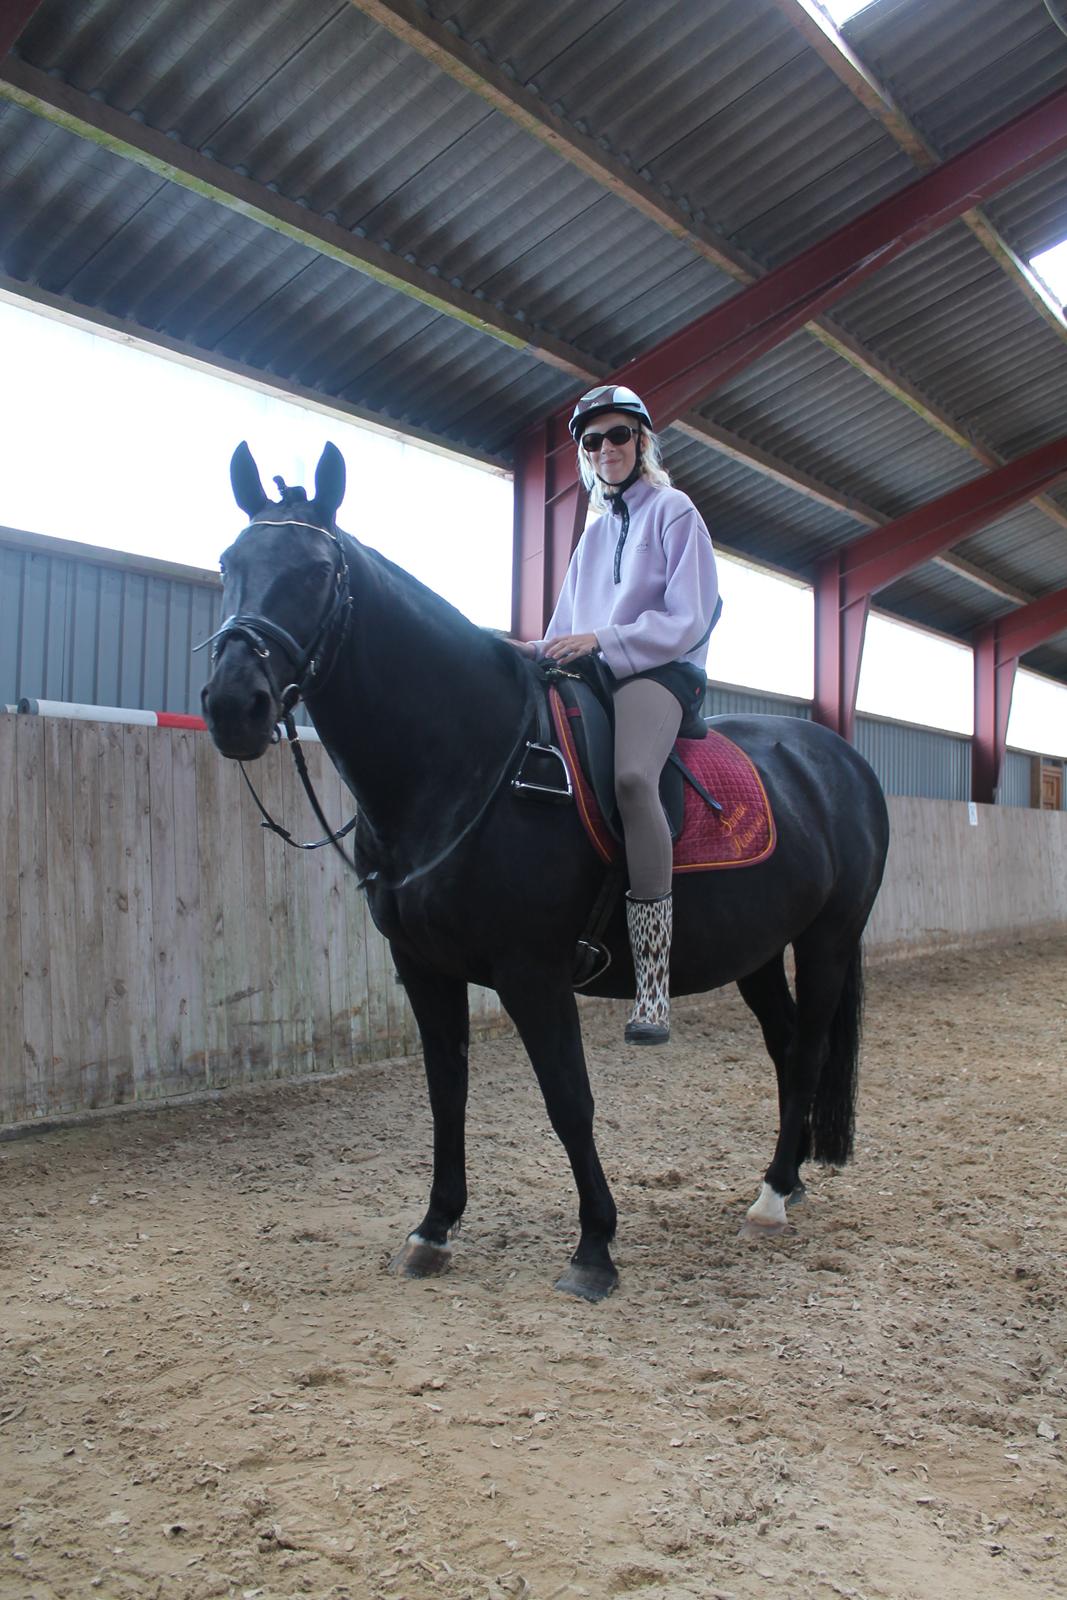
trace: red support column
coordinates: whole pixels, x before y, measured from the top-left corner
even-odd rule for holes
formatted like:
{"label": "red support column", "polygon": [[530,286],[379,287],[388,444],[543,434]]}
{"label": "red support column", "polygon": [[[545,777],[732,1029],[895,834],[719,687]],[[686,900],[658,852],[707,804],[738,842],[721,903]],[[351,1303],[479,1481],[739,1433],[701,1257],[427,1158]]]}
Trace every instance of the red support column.
{"label": "red support column", "polygon": [[1005,615],[977,632],[974,645],[974,733],[972,743],[972,800],[993,805],[1002,775],[1014,683],[1020,657],[1067,629],[1067,589],[1061,589]]}
{"label": "red support column", "polygon": [[866,626],[870,608],[870,593],[848,597],[843,549],[824,559],[817,570],[815,586],[815,679],[813,718],[851,741],[853,735],[858,684]]}
{"label": "red support column", "polygon": [[540,639],[552,612],[573,551],[584,527],[588,498],[577,477],[574,466],[574,444],[564,427],[562,440],[558,423],[553,418],[526,432],[518,442],[515,458],[512,631],[515,638]]}
{"label": "red support column", "polygon": [[998,661],[998,644],[995,623],[977,635],[974,648],[974,731],[972,741],[972,773],[971,798],[979,803],[994,804],[1002,773],[1007,739],[1007,730],[1018,660],[1018,655]]}

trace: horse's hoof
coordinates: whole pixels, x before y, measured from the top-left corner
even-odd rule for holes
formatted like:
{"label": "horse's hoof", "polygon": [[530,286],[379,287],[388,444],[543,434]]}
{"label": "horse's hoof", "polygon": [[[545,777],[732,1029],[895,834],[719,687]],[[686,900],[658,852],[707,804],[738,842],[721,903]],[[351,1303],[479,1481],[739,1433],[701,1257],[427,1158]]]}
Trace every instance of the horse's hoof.
{"label": "horse's hoof", "polygon": [[572,1262],[554,1286],[556,1290],[595,1303],[605,1299],[618,1287],[619,1274],[613,1266],[607,1268],[577,1264]]}
{"label": "horse's hoof", "polygon": [[788,1232],[788,1224],[783,1220],[763,1220],[746,1215],[739,1229],[739,1237],[748,1241],[763,1242],[770,1238],[779,1236],[784,1233]]}
{"label": "horse's hoof", "polygon": [[638,1022],[628,1022],[624,1029],[624,1043],[639,1045],[658,1045],[668,1043],[671,1035],[669,1027]]}
{"label": "horse's hoof", "polygon": [[416,1235],[410,1235],[390,1264],[390,1272],[395,1275],[411,1278],[423,1278],[439,1276],[450,1270],[452,1263],[452,1252],[450,1244],[440,1245],[420,1238]]}
{"label": "horse's hoof", "polygon": [[746,1213],[740,1229],[740,1237],[750,1240],[764,1240],[787,1231],[786,1211],[787,1198],[775,1191],[765,1179],[758,1197]]}

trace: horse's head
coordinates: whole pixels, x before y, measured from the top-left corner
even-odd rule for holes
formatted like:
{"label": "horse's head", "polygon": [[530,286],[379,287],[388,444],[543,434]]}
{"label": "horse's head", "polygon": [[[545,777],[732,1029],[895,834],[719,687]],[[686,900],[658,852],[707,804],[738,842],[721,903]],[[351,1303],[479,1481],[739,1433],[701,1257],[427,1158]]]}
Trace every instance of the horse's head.
{"label": "horse's head", "polygon": [[314,497],[309,501],[302,489],[287,488],[279,478],[280,501],[269,501],[247,443],[240,444],[231,459],[231,481],[237,502],[250,522],[222,556],[224,624],[213,637],[213,671],[202,692],[202,706],[211,736],[222,755],[241,760],[257,759],[269,745],[275,726],[300,693],[312,688],[332,650],[349,601],[347,560],[334,518],[345,490],[345,465],[337,447],[327,443],[316,469]]}

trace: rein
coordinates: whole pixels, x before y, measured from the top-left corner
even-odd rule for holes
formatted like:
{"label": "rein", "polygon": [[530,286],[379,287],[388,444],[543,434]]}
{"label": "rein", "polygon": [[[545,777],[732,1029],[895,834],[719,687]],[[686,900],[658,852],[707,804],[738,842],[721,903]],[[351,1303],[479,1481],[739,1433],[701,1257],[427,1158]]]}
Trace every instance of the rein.
{"label": "rein", "polygon": [[[211,664],[216,663],[226,642],[233,637],[248,644],[262,663],[262,669],[281,708],[281,719],[273,734],[277,743],[283,725],[303,789],[325,836],[317,841],[301,843],[271,817],[249,778],[244,763],[239,761],[242,777],[262,817],[261,824],[295,849],[314,850],[332,844],[346,866],[357,875],[357,887],[364,890],[371,881],[392,892],[438,868],[476,827],[502,787],[523,744],[535,697],[532,675],[524,672],[525,694],[518,736],[498,776],[475,814],[445,848],[427,862],[390,883],[380,879],[376,869],[362,876],[354,859],[347,854],[339,842],[357,825],[358,811],[335,832],[324,815],[310,778],[292,712],[310,689],[319,693],[333,673],[346,635],[353,605],[348,564],[338,533],[315,524],[293,519],[252,522],[243,532],[266,526],[299,526],[320,533],[335,543],[338,555],[333,598],[309,645],[305,649],[284,629],[259,613],[234,613],[211,635],[194,648],[194,653],[212,644]],[[270,651],[263,637],[273,640],[296,666],[293,681],[280,690],[271,669]],[[325,651],[339,616],[342,623],[324,669],[318,652]]]}

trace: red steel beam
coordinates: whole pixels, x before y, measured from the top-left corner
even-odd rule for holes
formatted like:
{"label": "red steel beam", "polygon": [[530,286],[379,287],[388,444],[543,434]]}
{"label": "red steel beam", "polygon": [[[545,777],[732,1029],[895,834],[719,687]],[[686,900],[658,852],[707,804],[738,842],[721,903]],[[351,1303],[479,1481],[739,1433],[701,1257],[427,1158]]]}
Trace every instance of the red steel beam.
{"label": "red steel beam", "polygon": [[816,571],[814,717],[847,738],[852,737],[864,635],[872,595],[1067,475],[1067,439],[1065,435],[924,505],[883,527],[862,535],[824,559]]}
{"label": "red steel beam", "polygon": [[[641,394],[662,429],[910,247],[1067,149],[1067,92],[1064,88],[909,185],[623,367],[603,381],[626,384]],[[550,418],[548,452],[559,457],[551,467],[554,495],[563,495],[578,482],[566,432],[569,407]],[[523,507],[531,503],[521,479],[535,449],[533,432],[518,447],[516,541],[527,551],[553,542],[544,520],[534,530],[526,530]],[[544,574],[542,608],[547,617],[552,581]],[[519,595],[515,611],[529,614],[533,603]],[[516,557],[517,570],[532,577],[528,559]]]}
{"label": "red steel beam", "polygon": [[43,3],[43,0],[7,0],[0,10],[0,61],[5,58],[35,13]]}
{"label": "red steel beam", "polygon": [[1063,588],[1009,613],[980,629],[974,639],[974,733],[972,741],[972,800],[993,805],[1002,775],[1014,684],[1020,657],[1058,634],[1067,631],[1067,588]]}
{"label": "red steel beam", "polygon": [[609,381],[629,385],[646,399],[659,428],[668,424],[913,245],[947,225],[982,200],[991,198],[1067,149],[1067,91],[1054,94],[909,185],[623,367]]}

